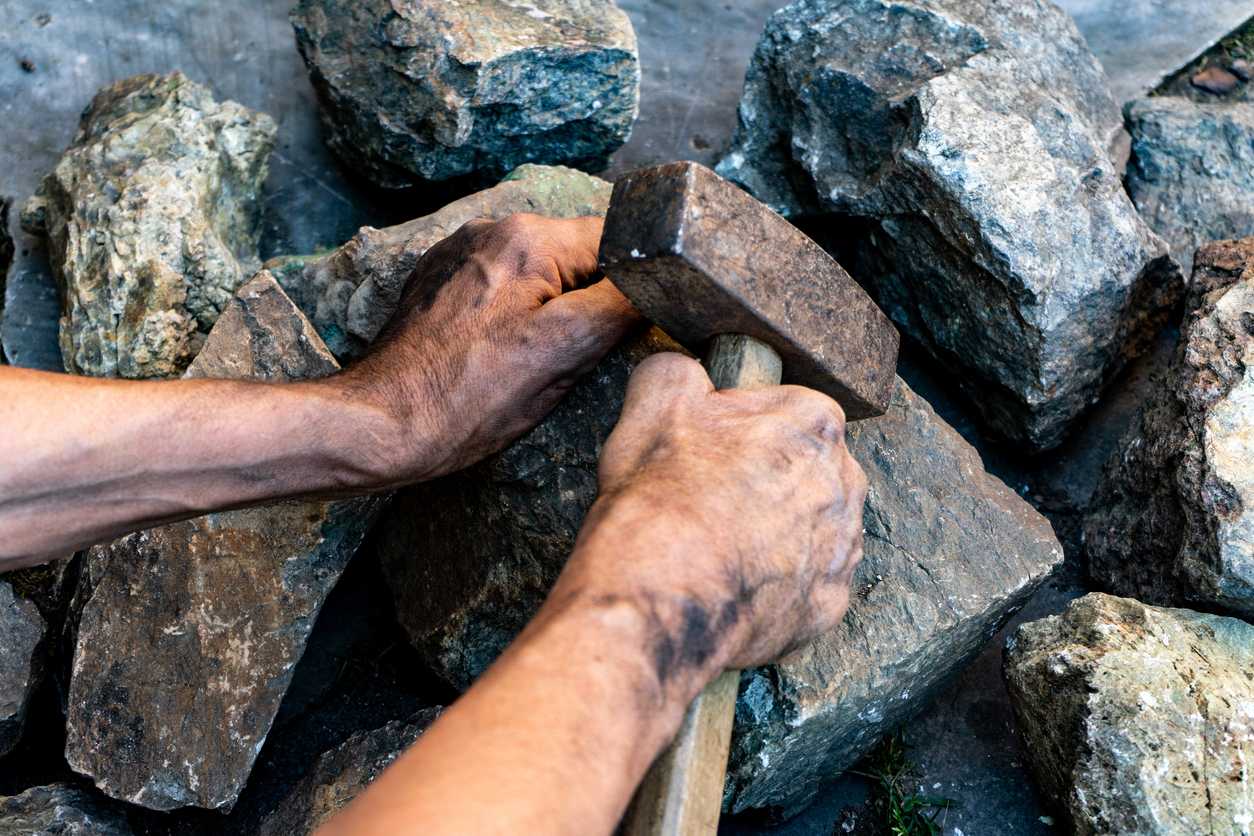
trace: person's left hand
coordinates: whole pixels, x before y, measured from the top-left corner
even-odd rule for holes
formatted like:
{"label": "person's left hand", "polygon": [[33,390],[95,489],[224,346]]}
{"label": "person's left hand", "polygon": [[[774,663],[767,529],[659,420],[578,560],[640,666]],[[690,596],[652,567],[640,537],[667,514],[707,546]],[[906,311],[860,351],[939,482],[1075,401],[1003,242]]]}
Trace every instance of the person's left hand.
{"label": "person's left hand", "polygon": [[607,279],[584,287],[596,273],[602,222],[598,217],[558,221],[521,213],[499,222],[471,221],[425,253],[409,279],[396,312],[363,359],[326,382],[375,401],[395,422],[395,438],[387,441],[385,480],[396,485],[437,477],[467,466],[506,446],[541,421],[581,375],[585,374],[643,318]]}

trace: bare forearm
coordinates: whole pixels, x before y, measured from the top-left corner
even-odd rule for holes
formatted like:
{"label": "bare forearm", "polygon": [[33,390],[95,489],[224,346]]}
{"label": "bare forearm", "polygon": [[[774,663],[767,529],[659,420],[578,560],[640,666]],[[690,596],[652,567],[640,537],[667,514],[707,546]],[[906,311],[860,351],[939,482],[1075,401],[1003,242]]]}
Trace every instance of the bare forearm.
{"label": "bare forearm", "polygon": [[362,493],[381,475],[371,470],[370,435],[388,427],[385,416],[328,385],[275,385],[209,380],[154,382],[97,380],[6,368],[0,370],[0,541],[0,570],[27,565],[138,529],[214,511],[301,495]]}

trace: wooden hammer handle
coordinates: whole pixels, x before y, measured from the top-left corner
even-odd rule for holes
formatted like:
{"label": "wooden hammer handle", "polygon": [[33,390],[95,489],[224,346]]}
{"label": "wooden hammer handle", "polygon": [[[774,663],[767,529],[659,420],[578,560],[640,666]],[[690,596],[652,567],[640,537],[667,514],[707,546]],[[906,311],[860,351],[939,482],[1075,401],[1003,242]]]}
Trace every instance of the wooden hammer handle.
{"label": "wooden hammer handle", "polygon": [[[738,691],[739,671],[726,671],[705,688],[689,708],[675,741],[653,762],[625,815],[621,836],[715,836],[721,810],[724,781]],[[712,339],[706,359],[706,368],[716,389],[770,387],[781,383],[782,361],[773,349],[752,337],[736,334],[719,334]]]}

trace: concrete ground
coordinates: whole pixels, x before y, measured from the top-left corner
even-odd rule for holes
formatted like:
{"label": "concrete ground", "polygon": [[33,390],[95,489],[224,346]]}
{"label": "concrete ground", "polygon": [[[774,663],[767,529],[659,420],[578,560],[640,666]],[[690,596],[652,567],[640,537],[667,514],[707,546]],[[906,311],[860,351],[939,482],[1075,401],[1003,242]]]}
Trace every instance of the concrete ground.
{"label": "concrete ground", "polygon": [[[430,211],[455,196],[435,188],[383,193],[341,167],[322,144],[312,92],[286,16],[293,0],[0,0],[0,195],[24,200],[69,143],[80,111],[102,83],[139,73],[180,70],[226,97],[267,112],[280,123],[279,143],[267,182],[263,256],[311,252],[344,242],[362,224],[386,226]],[[450,697],[397,641],[381,582],[364,554],[328,603],[290,698],[314,707],[303,721],[278,728],[263,751],[245,797],[228,821],[215,814],[136,814],[136,833],[246,833],[319,753],[353,732]],[[642,66],[641,110],[631,140],[614,156],[607,178],[642,165],[679,158],[714,163],[729,146],[745,67],[765,20],[784,0],[619,0],[637,28]],[[944,696],[905,729],[925,793],[956,798],[962,805],[945,813],[945,834],[1058,834],[1026,773],[999,672],[1004,630]],[[1068,552],[1069,568],[1017,615],[1012,625],[1058,611],[1083,590],[1076,562],[1079,520],[1106,456],[1165,363],[1175,336],[1169,330],[1152,351],[1118,381],[1064,446],[1048,455],[1029,459],[983,433],[968,405],[927,358],[907,348],[898,371],[981,452],[988,467],[1050,516]],[[60,369],[56,338],[58,304],[42,242],[19,232],[15,212],[11,223],[19,254],[9,277],[0,342],[14,365]],[[1081,27],[1097,47],[1155,37],[1164,20],[1200,9],[1226,14],[1192,30],[1181,53],[1199,54],[1235,20],[1253,15],[1254,0],[1199,5],[1185,0],[1153,0],[1160,18],[1142,19],[1121,34],[1119,15],[1095,16],[1096,3],[1062,0],[1082,13]],[[816,834],[865,832],[866,783],[847,777],[793,821],[772,828],[750,814],[724,819],[723,834]],[[47,685],[20,751],[0,761],[0,792],[14,792],[23,780],[74,779],[59,758],[55,689]],[[1156,69],[1133,66],[1148,51],[1108,48],[1111,78],[1139,78]],[[365,601],[373,604],[371,624],[334,627]],[[338,674],[348,659],[365,685],[349,687]]]}

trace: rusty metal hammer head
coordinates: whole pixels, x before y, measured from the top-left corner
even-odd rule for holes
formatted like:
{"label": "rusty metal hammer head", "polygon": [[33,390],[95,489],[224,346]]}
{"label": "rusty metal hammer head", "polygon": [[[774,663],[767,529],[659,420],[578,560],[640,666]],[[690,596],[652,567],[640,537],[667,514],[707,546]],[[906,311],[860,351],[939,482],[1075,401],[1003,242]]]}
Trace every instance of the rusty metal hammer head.
{"label": "rusty metal hammer head", "polygon": [[600,244],[600,268],[643,314],[681,343],[699,352],[714,334],[744,333],[771,346],[783,360],[784,382],[804,385],[828,394],[840,403],[850,421],[883,415],[890,402],[900,336],[886,315],[824,250],[772,210],[698,163],[679,162],[638,170],[620,176],[615,184]]}

